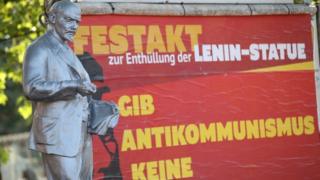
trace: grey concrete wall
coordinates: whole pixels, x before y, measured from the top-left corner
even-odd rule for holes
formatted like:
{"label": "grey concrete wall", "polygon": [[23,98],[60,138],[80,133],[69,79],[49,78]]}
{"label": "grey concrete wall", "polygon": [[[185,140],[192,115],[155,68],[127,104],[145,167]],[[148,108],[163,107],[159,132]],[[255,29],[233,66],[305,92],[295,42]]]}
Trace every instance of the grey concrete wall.
{"label": "grey concrete wall", "polygon": [[77,3],[81,8],[83,14],[105,14],[128,15],[136,15],[159,16],[243,16],[266,15],[271,15],[306,14],[314,15],[316,12],[316,8],[305,5],[285,4],[218,4],[170,4],[162,3],[158,4],[152,3],[118,3],[96,2],[79,2]]}

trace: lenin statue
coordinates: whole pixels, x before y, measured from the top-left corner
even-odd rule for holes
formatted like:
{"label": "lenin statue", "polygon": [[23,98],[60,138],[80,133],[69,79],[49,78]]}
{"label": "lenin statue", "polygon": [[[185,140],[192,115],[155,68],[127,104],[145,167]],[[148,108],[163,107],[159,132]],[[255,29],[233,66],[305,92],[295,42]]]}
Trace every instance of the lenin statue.
{"label": "lenin statue", "polygon": [[67,179],[74,180],[87,180],[92,179],[92,171],[93,167],[92,158],[92,145],[91,136],[87,130],[89,110],[88,105],[88,97],[95,93],[96,89],[95,85],[91,82],[87,73],[77,57],[70,48],[67,43],[72,41],[81,20],[81,10],[77,5],[67,0],[61,0],[53,4],[47,12],[47,32],[32,43],[26,51],[23,66],[23,89],[26,96],[32,103],[33,107],[33,121],[29,141],[29,145],[30,149],[41,152],[46,174],[49,180],[63,180]]}

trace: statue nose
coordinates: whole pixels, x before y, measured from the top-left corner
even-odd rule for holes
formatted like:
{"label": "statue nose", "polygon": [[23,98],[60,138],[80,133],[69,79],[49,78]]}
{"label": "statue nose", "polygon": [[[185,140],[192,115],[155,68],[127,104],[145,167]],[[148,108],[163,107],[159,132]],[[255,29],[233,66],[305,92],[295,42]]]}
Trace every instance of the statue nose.
{"label": "statue nose", "polygon": [[71,25],[71,30],[75,30],[74,31],[77,29],[78,25],[75,23],[73,23],[72,27]]}
{"label": "statue nose", "polygon": [[71,26],[70,25],[71,30],[76,31],[78,27],[78,23],[77,22],[73,22]]}

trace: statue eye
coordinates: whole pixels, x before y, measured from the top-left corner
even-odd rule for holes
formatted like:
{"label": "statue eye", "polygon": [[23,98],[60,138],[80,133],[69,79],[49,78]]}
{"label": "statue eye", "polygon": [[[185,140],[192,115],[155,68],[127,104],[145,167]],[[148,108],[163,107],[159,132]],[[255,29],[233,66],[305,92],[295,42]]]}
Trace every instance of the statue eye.
{"label": "statue eye", "polygon": [[70,18],[66,18],[64,19],[68,22],[71,22],[73,20]]}

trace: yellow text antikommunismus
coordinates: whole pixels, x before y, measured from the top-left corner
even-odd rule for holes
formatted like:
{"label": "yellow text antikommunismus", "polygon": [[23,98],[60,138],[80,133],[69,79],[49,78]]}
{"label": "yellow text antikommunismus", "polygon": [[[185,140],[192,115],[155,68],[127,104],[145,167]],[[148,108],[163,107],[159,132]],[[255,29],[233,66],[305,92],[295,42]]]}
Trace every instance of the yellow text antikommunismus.
{"label": "yellow text antikommunismus", "polygon": [[122,140],[121,151],[130,151],[147,149],[169,147],[191,145],[202,143],[213,143],[227,141],[238,141],[258,139],[283,137],[284,136],[293,136],[312,135],[315,131],[315,120],[313,116],[309,115],[299,116],[282,117],[259,119],[250,120],[230,121],[222,122],[200,123],[185,124],[169,126],[165,126],[145,128],[139,128],[134,130],[128,129],[124,130]]}

